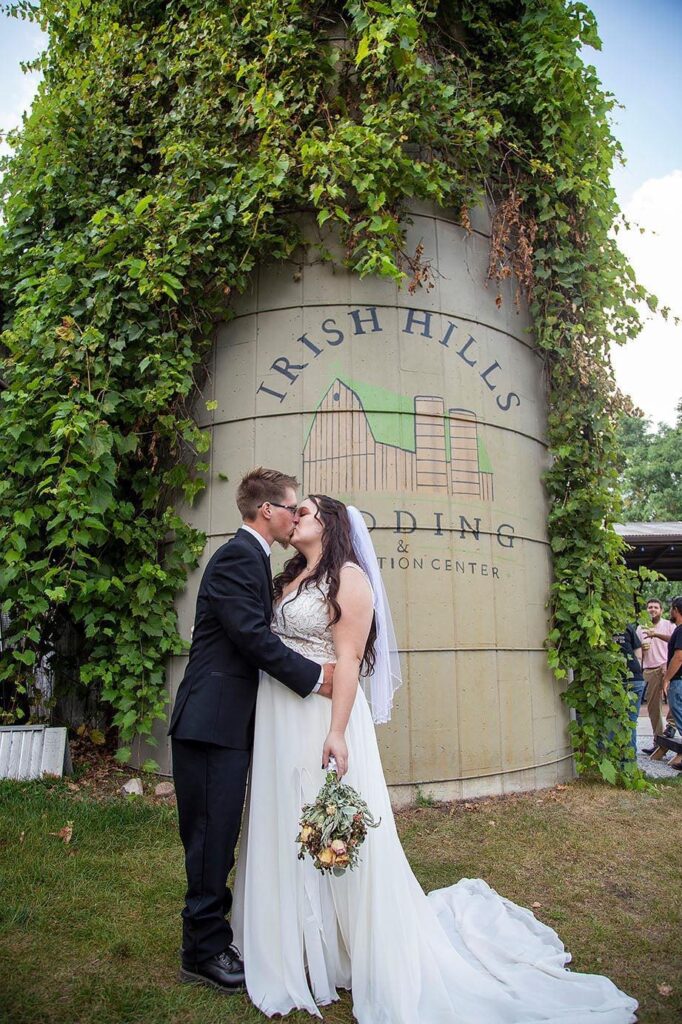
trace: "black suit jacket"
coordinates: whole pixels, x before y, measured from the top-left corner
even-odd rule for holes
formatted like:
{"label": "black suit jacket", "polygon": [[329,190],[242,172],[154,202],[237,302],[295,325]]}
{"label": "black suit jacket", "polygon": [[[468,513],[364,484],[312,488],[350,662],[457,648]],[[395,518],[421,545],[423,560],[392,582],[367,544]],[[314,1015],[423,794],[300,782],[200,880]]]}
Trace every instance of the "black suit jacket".
{"label": "black suit jacket", "polygon": [[268,557],[256,538],[240,529],[235,536],[212,556],[203,575],[198,594],[194,628],[187,669],[178,690],[168,732],[178,739],[195,740],[238,749],[250,749],[252,744],[259,669],[263,669],[302,697],[309,695],[320,676],[320,666],[286,647],[270,628],[272,609],[272,581]]}

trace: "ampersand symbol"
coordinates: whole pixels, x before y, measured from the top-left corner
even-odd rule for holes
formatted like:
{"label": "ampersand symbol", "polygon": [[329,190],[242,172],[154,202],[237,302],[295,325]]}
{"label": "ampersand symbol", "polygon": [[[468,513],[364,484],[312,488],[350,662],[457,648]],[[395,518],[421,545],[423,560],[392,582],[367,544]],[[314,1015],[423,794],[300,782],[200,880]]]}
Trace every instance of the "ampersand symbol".
{"label": "ampersand symbol", "polygon": [[399,540],[397,549],[398,553],[408,553],[408,546],[403,540]]}

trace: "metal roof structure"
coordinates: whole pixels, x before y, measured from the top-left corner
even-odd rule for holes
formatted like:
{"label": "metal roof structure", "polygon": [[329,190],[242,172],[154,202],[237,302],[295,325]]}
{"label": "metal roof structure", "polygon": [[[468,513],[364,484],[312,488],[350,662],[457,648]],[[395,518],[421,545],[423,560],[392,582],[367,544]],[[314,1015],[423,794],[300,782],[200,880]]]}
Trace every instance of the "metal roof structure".
{"label": "metal roof structure", "polygon": [[642,566],[658,571],[670,581],[682,581],[682,522],[635,522],[615,525],[616,532],[631,546],[625,556],[627,565],[634,570]]}

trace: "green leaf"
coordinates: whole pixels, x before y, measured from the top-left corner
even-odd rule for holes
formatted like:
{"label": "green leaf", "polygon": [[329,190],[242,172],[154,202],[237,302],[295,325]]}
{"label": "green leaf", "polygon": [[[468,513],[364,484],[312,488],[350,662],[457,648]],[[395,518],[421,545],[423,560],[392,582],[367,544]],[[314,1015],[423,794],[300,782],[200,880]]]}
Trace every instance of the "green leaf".
{"label": "green leaf", "polygon": [[18,526],[30,527],[33,519],[33,511],[29,510],[18,510],[14,512],[13,520]]}
{"label": "green leaf", "polygon": [[14,659],[26,665],[31,666],[35,664],[36,660],[36,651],[30,650],[18,651],[13,651],[13,655]]}
{"label": "green leaf", "polygon": [[136,205],[133,212],[134,216],[138,218],[143,214],[154,200],[154,195],[145,195]]}
{"label": "green leaf", "polygon": [[368,37],[363,35],[360,40],[357,50],[355,61],[356,66],[359,66],[369,53],[369,41]]}
{"label": "green leaf", "polygon": [[165,272],[160,275],[162,280],[172,289],[176,291],[182,291],[182,282],[176,277],[169,273]]}
{"label": "green leaf", "polygon": [[135,279],[139,279],[141,275],[145,272],[147,265],[146,261],[138,258],[134,258],[128,261],[128,273],[131,278]]}
{"label": "green leaf", "polygon": [[613,785],[616,783],[616,770],[612,762],[605,758],[603,758],[599,764],[599,769],[602,776],[606,781]]}
{"label": "green leaf", "polygon": [[130,729],[138,719],[138,712],[133,708],[124,715],[121,721],[121,724],[124,729]]}

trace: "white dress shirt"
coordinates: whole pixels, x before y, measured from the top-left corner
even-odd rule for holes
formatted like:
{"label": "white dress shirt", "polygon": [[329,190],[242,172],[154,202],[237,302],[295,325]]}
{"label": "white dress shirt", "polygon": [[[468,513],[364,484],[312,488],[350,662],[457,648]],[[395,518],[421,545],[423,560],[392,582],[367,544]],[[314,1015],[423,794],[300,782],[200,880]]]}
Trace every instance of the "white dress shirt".
{"label": "white dress shirt", "polygon": [[[247,524],[243,522],[240,528],[241,529],[249,533],[257,539],[268,558],[271,556],[271,547],[261,534]],[[311,692],[314,693],[318,692],[323,682],[324,676],[324,667],[322,667],[319,676],[318,681]]]}
{"label": "white dress shirt", "polygon": [[258,541],[269,559],[271,555],[271,547],[261,534],[246,523],[242,523],[240,529],[241,529],[249,533],[258,540]]}

